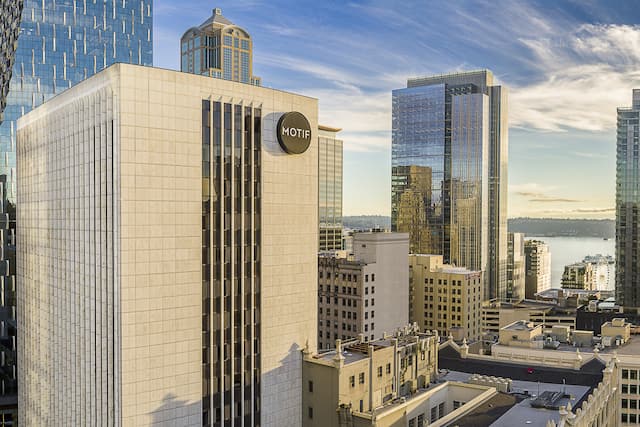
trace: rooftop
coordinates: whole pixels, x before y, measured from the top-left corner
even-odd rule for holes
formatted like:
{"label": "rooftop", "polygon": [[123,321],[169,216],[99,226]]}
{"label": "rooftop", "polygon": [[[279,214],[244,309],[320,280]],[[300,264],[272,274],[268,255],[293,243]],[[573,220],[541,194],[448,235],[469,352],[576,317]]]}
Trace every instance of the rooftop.
{"label": "rooftop", "polygon": [[521,320],[519,320],[505,326],[501,329],[505,330],[520,331],[531,331],[537,328],[534,324],[535,323],[527,321]]}
{"label": "rooftop", "polygon": [[[524,424],[535,427],[545,427],[549,420],[559,421],[560,416],[557,410],[533,407],[532,404],[538,396],[557,395],[561,398],[554,401],[554,405],[566,405],[571,402],[572,407],[578,407],[580,401],[587,397],[591,390],[591,386],[581,385],[558,384],[534,381],[512,380],[512,390],[509,394],[505,393],[499,393],[491,399],[484,402],[467,415],[450,424],[462,427],[480,426],[503,427],[511,427]],[[445,381],[468,382],[472,374],[458,371],[447,371],[440,379]]]}

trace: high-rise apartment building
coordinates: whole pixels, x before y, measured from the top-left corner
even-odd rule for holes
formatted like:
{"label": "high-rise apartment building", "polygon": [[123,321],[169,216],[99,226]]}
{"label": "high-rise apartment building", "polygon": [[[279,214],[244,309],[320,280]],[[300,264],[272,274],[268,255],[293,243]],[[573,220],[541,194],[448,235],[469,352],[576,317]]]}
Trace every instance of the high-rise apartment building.
{"label": "high-rise apartment building", "polygon": [[26,425],[97,425],[272,426],[301,425],[302,347],[315,352],[317,331],[317,100],[304,96],[185,73],[119,63],[72,88],[20,119],[18,132],[20,208],[19,213],[18,293],[20,380],[20,421]]}
{"label": "high-rise apartment building", "polygon": [[253,48],[251,36],[246,30],[234,24],[222,15],[221,9],[215,7],[211,17],[198,26],[188,29],[181,38],[181,71],[260,86],[260,78],[253,75],[253,65],[252,60]]}
{"label": "high-rise apartment building", "polygon": [[408,234],[402,233],[368,232],[354,234],[353,254],[342,258],[337,254],[318,256],[318,347],[322,349],[332,348],[336,339],[351,339],[361,337],[367,341],[381,337],[384,332],[391,333],[398,329],[408,324],[409,289],[408,244]]}
{"label": "high-rise apartment building", "polygon": [[530,299],[535,299],[535,294],[551,288],[551,254],[549,250],[549,246],[544,242],[536,240],[527,240],[524,245],[525,261],[525,298]]}
{"label": "high-rise apartment building", "polygon": [[319,198],[318,202],[319,216],[319,251],[325,251],[342,250],[342,194],[343,184],[343,141],[337,138],[337,134],[341,129],[328,127],[319,125],[318,163],[319,185],[318,190]]}
{"label": "high-rise apartment building", "polygon": [[[16,122],[18,118],[44,102],[106,67],[117,62],[152,65],[152,0],[145,0],[104,2],[68,0],[34,0],[14,1],[3,1],[0,10],[3,29],[2,50],[16,50],[12,61],[3,61],[1,76],[3,106],[5,96],[4,120],[0,120],[0,175],[7,177],[2,182],[3,219],[2,224],[2,264],[9,267],[0,270],[0,277],[3,297],[0,301],[0,340],[4,357],[0,358],[1,369],[5,372],[14,372],[13,377],[7,373],[5,386],[0,390],[1,402],[17,401],[16,388],[8,383],[15,382],[16,298],[15,265],[15,254],[16,152]],[[15,34],[19,40],[15,45]]]}
{"label": "high-rise apartment building", "polygon": [[481,309],[483,294],[483,271],[472,271],[463,267],[455,267],[444,264],[442,255],[433,255],[411,254],[409,258],[410,272],[410,290],[412,298],[410,309],[410,321],[417,323],[422,330],[436,330],[440,335],[447,336],[452,335],[457,340],[461,342],[464,338],[475,341],[480,340],[481,323]]}
{"label": "high-rise apartment building", "polygon": [[507,159],[508,141],[506,88],[494,84],[492,72],[485,70],[409,79],[406,88],[393,91],[392,146],[392,231],[410,232],[411,236],[411,253],[443,254],[444,263],[485,271],[484,298],[505,298],[507,291],[507,227],[506,218],[507,196]]}
{"label": "high-rise apartment building", "polygon": [[617,113],[616,211],[616,299],[619,304],[630,307],[640,307],[640,156],[638,148],[640,137],[640,89],[633,89],[632,108],[618,108]]}
{"label": "high-rise apartment building", "polygon": [[3,17],[0,20],[0,34],[2,37],[2,43],[0,46],[0,124],[2,123],[4,109],[6,105],[10,82],[13,70],[13,65],[16,51],[23,5],[23,0],[5,0],[0,6],[0,13]]}
{"label": "high-rise apartment building", "polygon": [[564,269],[561,281],[561,287],[564,289],[574,289],[593,290],[597,289],[595,285],[594,269],[591,263],[585,262],[578,262],[580,263],[575,263],[565,266]]}
{"label": "high-rise apartment building", "polygon": [[508,247],[507,270],[507,292],[506,297],[508,300],[517,302],[525,298],[525,256],[524,247],[525,235],[522,233],[508,233]]}

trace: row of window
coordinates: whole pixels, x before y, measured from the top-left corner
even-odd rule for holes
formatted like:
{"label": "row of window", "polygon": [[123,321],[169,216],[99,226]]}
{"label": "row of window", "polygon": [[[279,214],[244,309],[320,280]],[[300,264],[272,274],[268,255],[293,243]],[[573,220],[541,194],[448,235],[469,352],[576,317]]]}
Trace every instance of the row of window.
{"label": "row of window", "polygon": [[[358,282],[358,274],[342,273],[336,272],[333,273],[333,279],[339,279],[341,274],[341,281],[354,282]],[[322,279],[326,277],[328,279],[332,278],[332,274],[329,270],[325,273],[322,269],[319,272],[319,278]],[[369,274],[365,274],[365,283],[369,283]],[[371,274],[371,282],[375,282],[375,274]]]}
{"label": "row of window", "polygon": [[622,384],[621,386],[621,390],[623,394],[640,394],[640,388],[638,385],[632,384]]}
{"label": "row of window", "polygon": [[[339,299],[342,300],[342,306],[355,307],[357,307],[357,299],[353,299],[341,297],[342,298],[334,297],[333,300],[333,304],[338,305],[339,303]],[[325,303],[327,304],[331,304],[331,297],[327,296],[325,298]],[[322,303],[322,296],[319,296],[319,303]],[[366,305],[366,301],[365,300],[365,306],[368,306]]]}
{"label": "row of window", "polygon": [[635,380],[639,378],[638,371],[639,370],[636,370],[622,369],[622,379],[630,379]]}

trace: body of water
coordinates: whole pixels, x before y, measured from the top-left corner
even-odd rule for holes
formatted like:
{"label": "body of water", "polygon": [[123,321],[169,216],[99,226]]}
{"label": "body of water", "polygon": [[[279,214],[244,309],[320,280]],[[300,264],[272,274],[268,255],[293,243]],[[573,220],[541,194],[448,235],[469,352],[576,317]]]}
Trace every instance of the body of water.
{"label": "body of water", "polygon": [[589,237],[539,237],[527,236],[525,240],[541,240],[548,244],[551,252],[551,265],[552,287],[557,288],[561,287],[561,282],[564,266],[576,262],[582,261],[585,256],[597,254],[615,256],[615,239],[605,240],[601,238]]}

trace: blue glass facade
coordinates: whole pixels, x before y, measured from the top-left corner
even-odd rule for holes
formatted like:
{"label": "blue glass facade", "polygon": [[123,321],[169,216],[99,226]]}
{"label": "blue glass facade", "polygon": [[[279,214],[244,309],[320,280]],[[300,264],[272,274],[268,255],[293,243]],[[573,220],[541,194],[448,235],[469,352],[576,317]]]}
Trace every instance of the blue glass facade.
{"label": "blue glass facade", "polygon": [[443,204],[444,198],[445,166],[450,162],[445,147],[445,84],[393,90],[392,101],[393,114],[392,121],[392,227],[395,231],[404,231],[410,233],[410,249],[411,253],[444,254],[444,238],[445,226]]}
{"label": "blue glass facade", "polygon": [[617,151],[616,174],[616,299],[619,304],[628,307],[640,307],[640,90],[636,89],[633,93],[633,101],[632,108],[619,108],[617,112]]}
{"label": "blue glass facade", "polygon": [[407,88],[394,90],[392,96],[392,231],[408,232],[410,236],[410,249],[412,253],[441,254],[446,262],[476,270],[485,270],[485,298],[506,298],[507,237],[506,232],[506,184],[507,150],[506,93],[500,86],[492,86],[492,76],[487,70],[409,80]]}
{"label": "blue glass facade", "polygon": [[8,198],[15,201],[15,139],[17,118],[64,90],[114,63],[121,62],[152,66],[152,0],[120,0],[116,1],[78,0],[25,0],[16,53],[5,113],[5,120],[0,127],[0,173],[8,176]]}

